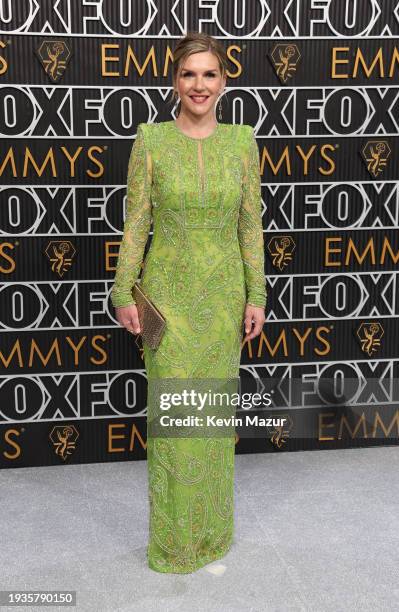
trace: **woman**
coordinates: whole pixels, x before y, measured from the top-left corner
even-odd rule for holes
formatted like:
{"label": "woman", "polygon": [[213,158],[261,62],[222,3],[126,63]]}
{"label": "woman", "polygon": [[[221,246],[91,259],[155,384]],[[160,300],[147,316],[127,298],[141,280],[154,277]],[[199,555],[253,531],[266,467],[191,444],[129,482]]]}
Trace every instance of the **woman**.
{"label": "woman", "polygon": [[[153,237],[144,263],[141,285],[143,290],[165,316],[166,330],[157,350],[142,344],[148,380],[148,413],[152,410],[151,391],[156,381],[170,379],[227,379],[239,376],[242,326],[245,321],[245,341],[260,335],[265,319],[266,295],[258,147],[251,126],[218,123],[215,119],[215,106],[226,85],[227,56],[221,44],[210,36],[200,33],[190,33],[178,43],[174,53],[173,76],[174,96],[181,98],[178,119],[152,124],[139,124],[128,167],[126,220],[111,297],[119,323],[132,333],[140,333],[138,316],[131,289],[139,274],[152,219]],[[225,555],[233,540],[233,498],[235,438],[233,433],[227,437],[185,438],[147,436],[150,514],[150,529],[147,553],[149,566],[158,572],[189,573]]]}

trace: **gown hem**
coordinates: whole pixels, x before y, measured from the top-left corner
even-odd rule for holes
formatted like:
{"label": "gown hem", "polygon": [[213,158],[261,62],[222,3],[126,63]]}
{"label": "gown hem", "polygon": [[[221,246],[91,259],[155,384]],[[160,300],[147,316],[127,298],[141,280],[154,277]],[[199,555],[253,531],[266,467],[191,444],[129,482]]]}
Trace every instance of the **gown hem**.
{"label": "gown hem", "polygon": [[230,550],[234,541],[233,539],[220,550],[211,555],[207,555],[197,558],[196,562],[188,566],[176,567],[166,563],[163,565],[157,565],[155,561],[148,554],[148,548],[147,551],[147,559],[149,568],[159,573],[168,573],[185,574],[192,573],[211,563],[224,557]]}

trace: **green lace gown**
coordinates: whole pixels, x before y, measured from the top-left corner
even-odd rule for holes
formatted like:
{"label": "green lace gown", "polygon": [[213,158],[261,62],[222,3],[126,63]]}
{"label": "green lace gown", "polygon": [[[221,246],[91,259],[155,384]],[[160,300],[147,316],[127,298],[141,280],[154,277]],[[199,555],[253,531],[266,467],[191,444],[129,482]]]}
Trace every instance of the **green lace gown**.
{"label": "green lace gown", "polygon": [[[166,378],[198,379],[238,377],[245,305],[266,306],[259,153],[252,126],[219,123],[211,135],[201,138],[188,137],[172,120],[153,124],[139,123],[128,163],[126,218],[111,298],[114,307],[133,305],[131,289],[142,268],[141,287],[165,316],[167,323],[164,335],[156,350],[142,344],[150,397],[151,381]],[[147,555],[149,567],[160,572],[189,573],[226,554],[233,542],[234,530],[234,471],[235,435],[227,437],[199,438],[147,437],[147,454],[150,516]],[[152,223],[153,236],[144,263],[143,258]]]}

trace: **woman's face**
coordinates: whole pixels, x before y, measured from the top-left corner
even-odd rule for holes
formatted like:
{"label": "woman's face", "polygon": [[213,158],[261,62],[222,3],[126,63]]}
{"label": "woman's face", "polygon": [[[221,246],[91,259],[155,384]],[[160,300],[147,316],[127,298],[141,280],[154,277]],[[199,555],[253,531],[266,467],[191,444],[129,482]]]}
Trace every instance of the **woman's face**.
{"label": "woman's face", "polygon": [[226,83],[226,78],[222,79],[217,56],[208,51],[206,52],[200,52],[191,54],[184,62],[180,68],[177,78],[176,86],[181,102],[181,112],[188,114],[192,113],[197,116],[201,115],[214,114],[214,108],[220,94],[222,93]]}

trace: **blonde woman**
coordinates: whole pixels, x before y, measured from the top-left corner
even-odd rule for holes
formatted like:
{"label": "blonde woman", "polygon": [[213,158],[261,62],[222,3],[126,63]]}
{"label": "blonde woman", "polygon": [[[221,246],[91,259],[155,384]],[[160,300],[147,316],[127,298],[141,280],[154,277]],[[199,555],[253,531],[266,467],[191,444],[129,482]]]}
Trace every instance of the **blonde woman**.
{"label": "blonde woman", "polygon": [[[176,119],[152,124],[139,124],[128,167],[126,219],[111,298],[119,324],[134,334],[140,333],[137,309],[131,293],[132,286],[138,278],[152,221],[153,234],[140,281],[143,290],[164,315],[167,323],[161,342],[155,350],[142,343],[148,382],[148,412],[152,409],[151,399],[155,383],[167,379],[226,379],[238,377],[244,323],[246,342],[261,333],[265,319],[266,292],[258,149],[252,127],[218,122],[214,113],[226,86],[227,57],[222,45],[210,35],[192,32],[179,41],[173,53],[173,91],[180,102]],[[147,554],[149,567],[158,572],[189,573],[225,555],[233,542],[233,501],[235,438],[234,434],[225,437],[189,438],[147,436],[150,516]]]}

